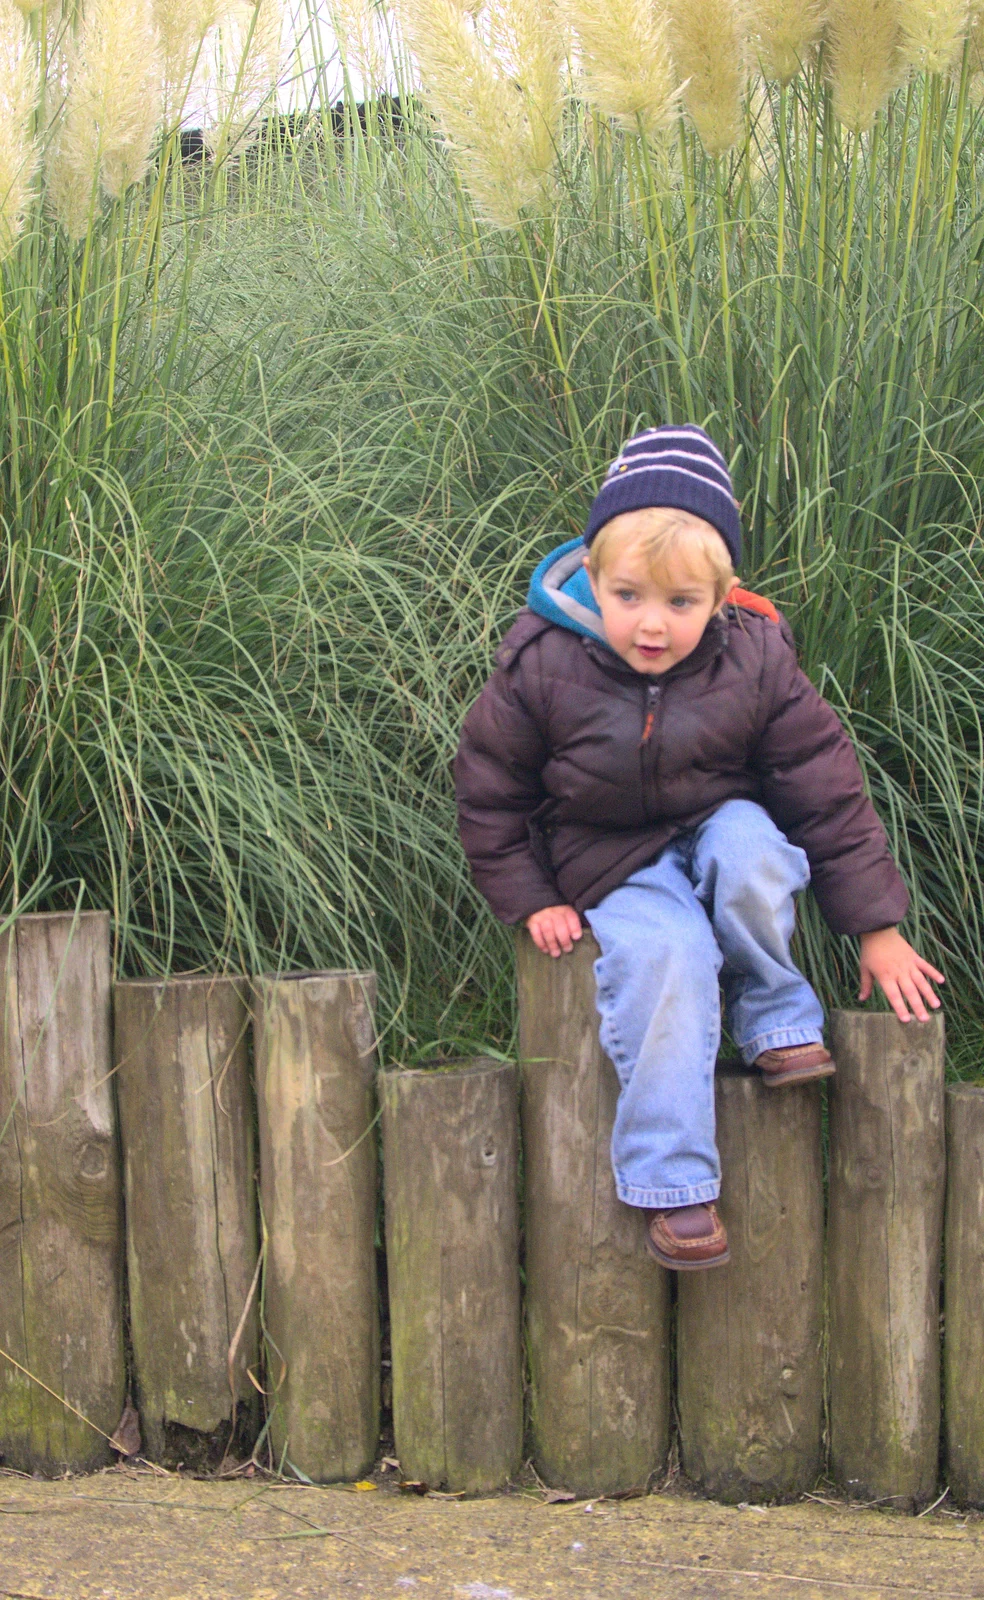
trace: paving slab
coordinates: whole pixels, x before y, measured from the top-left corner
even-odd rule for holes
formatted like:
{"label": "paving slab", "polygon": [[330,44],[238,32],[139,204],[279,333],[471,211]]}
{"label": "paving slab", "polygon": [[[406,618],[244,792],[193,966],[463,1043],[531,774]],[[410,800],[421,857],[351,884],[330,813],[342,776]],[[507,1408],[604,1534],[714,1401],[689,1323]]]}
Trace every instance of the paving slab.
{"label": "paving slab", "polygon": [[984,1600],[984,1518],[936,1511],[922,1518],[815,1501],[768,1509],[721,1507],[678,1490],[634,1500],[546,1504],[539,1494],[521,1492],[469,1501],[399,1493],[394,1489],[317,1488],[238,1479],[221,1483],[122,1468],[88,1477],[47,1482],[0,1473],[0,1600],[279,1600],[329,1600],[359,1595],[406,1600],[746,1600]]}

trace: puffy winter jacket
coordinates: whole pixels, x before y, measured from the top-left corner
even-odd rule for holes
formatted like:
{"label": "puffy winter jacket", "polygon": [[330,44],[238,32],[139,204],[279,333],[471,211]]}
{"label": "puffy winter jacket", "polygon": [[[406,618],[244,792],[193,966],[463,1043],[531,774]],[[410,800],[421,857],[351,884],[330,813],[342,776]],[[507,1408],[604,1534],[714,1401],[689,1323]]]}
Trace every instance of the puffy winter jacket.
{"label": "puffy winter jacket", "polygon": [[635,871],[654,860],[675,836],[698,825],[730,798],[757,800],[809,859],[813,892],[832,931],[851,935],[898,923],[909,901],[880,822],[866,796],[855,752],[838,718],[798,667],[787,629],[752,611],[732,604],[712,618],[697,648],[663,675],[640,675],[611,650],[574,569],[581,559],[574,540],[540,566],[530,593],[539,611],[522,610],[497,652],[495,671],[465,719],[455,769],[461,838],[478,886],[501,921],[516,924],[544,906],[567,902],[580,911],[591,908]]}

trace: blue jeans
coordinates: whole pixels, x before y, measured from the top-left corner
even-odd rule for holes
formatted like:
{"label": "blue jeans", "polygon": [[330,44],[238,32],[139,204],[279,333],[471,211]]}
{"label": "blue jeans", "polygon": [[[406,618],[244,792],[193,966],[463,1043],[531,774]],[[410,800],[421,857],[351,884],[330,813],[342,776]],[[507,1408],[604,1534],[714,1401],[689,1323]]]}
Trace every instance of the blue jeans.
{"label": "blue jeans", "polygon": [[612,1162],[619,1199],[630,1205],[661,1209],[716,1199],[720,1190],[720,1164],[715,1142],[714,1072],[721,1031],[719,973],[730,1030],[746,1064],[767,1049],[821,1041],[823,1016],[818,999],[789,956],[795,921],[794,897],[810,881],[806,853],[789,843],[760,805],[735,799],[668,846],[655,863],[635,873],[585,915],[603,953],[595,964],[601,1043],[616,1069],[621,1086],[612,1139]]}

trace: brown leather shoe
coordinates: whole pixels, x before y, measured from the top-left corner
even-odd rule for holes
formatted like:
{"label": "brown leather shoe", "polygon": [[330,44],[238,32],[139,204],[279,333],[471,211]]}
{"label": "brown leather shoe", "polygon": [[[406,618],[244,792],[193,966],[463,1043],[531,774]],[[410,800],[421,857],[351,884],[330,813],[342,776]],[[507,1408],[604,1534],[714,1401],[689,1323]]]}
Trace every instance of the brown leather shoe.
{"label": "brown leather shoe", "polygon": [[756,1058],[754,1065],[761,1070],[764,1082],[773,1088],[832,1076],[836,1070],[834,1061],[822,1043],[785,1047],[766,1051]]}
{"label": "brown leather shoe", "polygon": [[700,1270],[723,1264],[730,1260],[726,1232],[713,1202],[668,1209],[646,1211],[648,1221],[646,1243],[648,1253],[665,1267],[674,1270]]}

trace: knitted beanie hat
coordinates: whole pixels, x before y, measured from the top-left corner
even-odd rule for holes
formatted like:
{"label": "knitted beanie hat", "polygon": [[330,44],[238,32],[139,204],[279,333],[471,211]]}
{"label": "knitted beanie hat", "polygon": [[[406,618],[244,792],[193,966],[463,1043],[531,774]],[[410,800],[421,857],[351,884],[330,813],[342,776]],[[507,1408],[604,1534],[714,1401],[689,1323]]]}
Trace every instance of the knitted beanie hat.
{"label": "knitted beanie hat", "polygon": [[723,456],[703,429],[693,424],[651,427],[628,439],[609,468],[603,484],[593,503],[583,539],[588,546],[604,524],[621,513],[652,507],[671,507],[686,511],[708,522],[720,532],[737,570],[741,556],[741,529],[739,513],[728,469]]}

